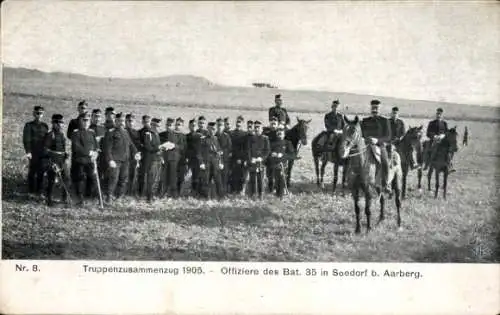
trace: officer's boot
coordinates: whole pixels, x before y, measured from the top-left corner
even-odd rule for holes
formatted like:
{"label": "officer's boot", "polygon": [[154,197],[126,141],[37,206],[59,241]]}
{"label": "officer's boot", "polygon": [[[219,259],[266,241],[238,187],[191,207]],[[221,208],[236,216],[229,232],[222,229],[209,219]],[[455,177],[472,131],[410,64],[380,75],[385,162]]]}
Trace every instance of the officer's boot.
{"label": "officer's boot", "polygon": [[382,148],[381,160],[382,172],[382,181],[381,179],[382,188],[383,192],[389,194],[392,192],[391,188],[389,185],[388,181],[389,169],[389,165],[390,161],[388,156],[388,152]]}

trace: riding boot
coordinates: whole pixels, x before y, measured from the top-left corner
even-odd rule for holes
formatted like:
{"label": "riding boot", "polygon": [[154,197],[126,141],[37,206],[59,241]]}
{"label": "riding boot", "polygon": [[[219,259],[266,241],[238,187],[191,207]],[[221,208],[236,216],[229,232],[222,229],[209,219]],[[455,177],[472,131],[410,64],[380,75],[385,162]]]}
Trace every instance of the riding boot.
{"label": "riding boot", "polygon": [[390,187],[388,182],[389,170],[389,162],[390,164],[388,153],[386,148],[382,146],[381,149],[381,166],[382,176],[381,180],[382,188],[383,192],[387,193],[391,193],[391,187]]}

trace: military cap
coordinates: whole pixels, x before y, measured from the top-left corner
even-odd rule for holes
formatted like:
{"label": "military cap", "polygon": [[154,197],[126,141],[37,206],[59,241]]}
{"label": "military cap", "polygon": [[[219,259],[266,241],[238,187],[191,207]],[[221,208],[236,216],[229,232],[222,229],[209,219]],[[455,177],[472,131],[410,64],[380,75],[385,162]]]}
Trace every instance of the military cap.
{"label": "military cap", "polygon": [[262,124],[260,121],[256,120],[255,122],[254,120],[254,125],[257,126],[261,126]]}
{"label": "military cap", "polygon": [[443,113],[443,109],[441,108],[437,108],[437,112],[442,113]]}
{"label": "military cap", "polygon": [[59,114],[53,114],[52,117],[52,123],[63,123],[63,115]]}
{"label": "military cap", "polygon": [[380,105],[380,101],[376,99],[372,100],[371,100],[370,104],[372,105],[370,106],[378,106]]}
{"label": "military cap", "polygon": [[183,117],[178,117],[176,120],[176,122],[182,122],[182,123],[185,121],[181,118]]}
{"label": "military cap", "polygon": [[222,120],[224,120],[224,122],[229,122],[229,117],[226,117]]}
{"label": "military cap", "polygon": [[124,113],[120,112],[116,114],[115,117],[116,118],[122,118],[123,114]]}
{"label": "military cap", "polygon": [[188,123],[190,124],[195,123],[195,119],[190,119]]}
{"label": "military cap", "polygon": [[36,107],[35,105],[33,111],[38,112],[44,111],[44,108],[41,106],[37,105]]}
{"label": "military cap", "polygon": [[88,106],[88,103],[84,100],[83,100],[79,102],[78,104],[79,108],[81,106]]}
{"label": "military cap", "polygon": [[161,121],[161,119],[157,118],[153,118],[152,117],[151,122],[158,123],[162,122]]}
{"label": "military cap", "polygon": [[243,116],[239,115],[236,120],[237,121],[244,121],[244,120]]}
{"label": "military cap", "polygon": [[276,94],[275,97],[275,99],[280,99],[281,98],[281,94]]}
{"label": "military cap", "polygon": [[219,118],[216,119],[216,123],[218,124],[223,123],[223,119],[219,117]]}
{"label": "military cap", "polygon": [[101,109],[93,109],[92,112],[92,114],[102,113]]}
{"label": "military cap", "polygon": [[247,123],[247,125],[252,125],[253,123],[253,121],[252,120],[248,120]]}
{"label": "military cap", "polygon": [[216,123],[214,122],[209,122],[208,125],[210,127],[215,127]]}
{"label": "military cap", "polygon": [[206,120],[207,119],[203,116],[200,116],[198,119],[198,121]]}
{"label": "military cap", "polygon": [[333,105],[339,105],[340,103],[338,99],[337,99],[333,101],[332,104]]}
{"label": "military cap", "polygon": [[107,113],[111,112],[114,113],[114,108],[112,107],[107,107],[105,110],[106,114]]}
{"label": "military cap", "polygon": [[393,106],[392,111],[397,112],[399,112],[399,108],[398,107],[394,107]]}
{"label": "military cap", "polygon": [[174,119],[169,117],[169,118],[166,119],[166,123],[169,124],[170,123],[174,123],[175,120]]}
{"label": "military cap", "polygon": [[270,121],[274,121],[277,122],[278,120],[279,119],[275,116],[273,116]]}
{"label": "military cap", "polygon": [[135,115],[133,113],[130,113],[126,114],[125,118],[128,120],[133,119],[135,119]]}

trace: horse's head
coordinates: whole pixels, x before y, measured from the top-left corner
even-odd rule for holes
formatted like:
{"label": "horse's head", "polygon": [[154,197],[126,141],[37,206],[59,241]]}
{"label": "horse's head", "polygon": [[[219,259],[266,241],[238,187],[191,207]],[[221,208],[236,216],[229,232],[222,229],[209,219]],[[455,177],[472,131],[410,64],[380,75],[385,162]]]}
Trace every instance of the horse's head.
{"label": "horse's head", "polygon": [[407,143],[414,147],[420,144],[421,139],[423,134],[422,131],[423,131],[423,127],[422,125],[418,127],[411,127],[409,128],[404,136],[402,141]]}
{"label": "horse's head", "polygon": [[359,145],[362,140],[362,134],[361,127],[359,121],[359,117],[355,116],[354,120],[350,120],[344,115],[344,119],[346,123],[341,137],[339,152],[342,158],[347,158],[351,149]]}
{"label": "horse's head", "polygon": [[448,142],[450,151],[452,152],[456,152],[458,151],[458,147],[457,142],[458,134],[456,130],[458,128],[455,126],[447,131],[445,137],[446,141]]}
{"label": "horse's head", "polygon": [[297,134],[302,145],[307,145],[307,138],[308,126],[311,121],[311,120],[298,119],[300,118],[298,116],[297,118],[297,125],[295,126],[297,129]]}

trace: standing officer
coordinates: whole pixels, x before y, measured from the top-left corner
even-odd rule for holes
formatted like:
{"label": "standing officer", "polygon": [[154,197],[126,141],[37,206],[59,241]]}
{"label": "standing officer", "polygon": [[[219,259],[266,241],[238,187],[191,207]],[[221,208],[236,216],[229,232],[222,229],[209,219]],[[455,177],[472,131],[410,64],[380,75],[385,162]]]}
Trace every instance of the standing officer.
{"label": "standing officer", "polygon": [[252,120],[248,120],[247,123],[247,131],[243,145],[243,150],[245,153],[245,159],[243,163],[242,170],[242,181],[241,183],[242,187],[240,193],[241,195],[245,195],[248,182],[249,178],[249,169],[248,160],[249,144],[250,140],[253,136],[255,134],[254,127],[254,123]]}
{"label": "standing officer", "polygon": [[112,128],[114,128],[115,115],[115,111],[113,107],[107,107],[105,110],[105,120],[104,127],[108,130]]}
{"label": "standing officer", "polygon": [[[271,147],[273,143],[278,140],[277,131],[278,125],[278,121],[276,117],[272,117],[270,122],[270,126],[266,128],[264,128],[263,134],[267,136],[269,140],[269,141]],[[268,159],[265,164],[266,164],[266,175],[268,182],[267,192],[272,193],[274,189],[274,180],[273,171]]]}
{"label": "standing officer", "polygon": [[448,126],[447,122],[443,118],[443,108],[437,108],[436,113],[436,119],[429,122],[427,129],[427,136],[430,140],[430,143],[427,143],[424,149],[425,153],[424,170],[428,169],[430,161],[432,161],[434,158],[437,145],[442,139],[444,139],[445,135],[448,130]]}
{"label": "standing officer", "polygon": [[328,146],[336,149],[334,153],[336,158],[339,158],[339,152],[338,148],[339,146],[340,136],[344,127],[344,120],[342,114],[338,113],[337,109],[340,103],[339,100],[333,100],[331,107],[331,111],[324,116],[324,123],[326,130],[327,135],[327,139],[324,144],[323,148],[325,152],[328,151]]}
{"label": "standing officer", "polygon": [[286,169],[288,160],[293,158],[295,155],[295,151],[291,142],[285,139],[285,131],[284,126],[279,126],[277,130],[277,140],[271,144],[271,152],[268,161],[274,177],[274,181],[276,186],[276,195],[280,198],[282,198],[284,194],[286,186]]}
{"label": "standing officer", "polygon": [[140,155],[125,128],[125,117],[121,112],[115,115],[115,128],[112,128],[107,131],[103,143],[105,159],[108,163],[108,182],[106,194],[106,202],[110,202],[114,195],[118,199],[125,194],[129,177],[130,158],[132,154],[136,160],[140,160]]}
{"label": "standing officer", "polygon": [[44,140],[48,130],[48,125],[41,121],[44,113],[44,108],[41,106],[34,106],[33,113],[34,120],[25,124],[23,131],[23,143],[26,154],[25,156],[29,159],[28,182],[28,188],[29,194],[33,194],[40,195],[42,189],[44,170],[42,163],[42,159],[44,154]]}
{"label": "standing officer", "polygon": [[[130,158],[129,177],[127,190],[127,194],[131,196],[136,195],[137,187],[138,167],[139,169],[140,161],[135,159],[131,154]],[[125,115],[126,122],[126,126],[125,128],[129,135],[136,148],[140,152],[141,150],[141,142],[139,136],[139,131],[135,129],[135,115],[131,113]]]}
{"label": "standing officer", "polygon": [[391,129],[389,119],[379,115],[380,100],[371,100],[371,117],[364,118],[361,123],[362,134],[364,138],[368,139],[370,144],[380,147],[382,170],[382,188],[385,193],[391,193],[391,189],[388,182],[389,161],[386,146],[390,144],[391,138]]}
{"label": "standing officer", "polygon": [[222,151],[215,133],[215,122],[210,122],[208,125],[208,135],[200,140],[201,141],[197,151],[197,160],[199,161],[201,185],[200,190],[200,195],[205,198],[209,198],[210,186],[212,179],[215,183],[218,199],[223,198],[224,194],[221,181],[221,176],[220,172],[224,167],[222,159]]}
{"label": "standing officer", "polygon": [[194,195],[198,190],[197,184],[198,182],[198,168],[199,164],[196,157],[197,145],[196,141],[197,143],[196,123],[194,119],[191,119],[188,124],[189,132],[186,136],[186,149],[185,153],[189,169],[191,170],[191,190]]}
{"label": "standing officer", "polygon": [[62,129],[63,123],[63,116],[59,114],[54,114],[52,117],[52,129],[46,136],[44,142],[45,157],[46,161],[44,164],[46,165],[48,181],[47,190],[47,205],[52,207],[53,203],[52,194],[56,176],[58,173],[64,189],[62,189],[62,199],[66,204],[69,191],[67,191],[70,182],[69,177],[69,171],[66,163],[68,156],[66,152],[66,139]]}
{"label": "standing officer", "polygon": [[273,117],[277,117],[277,118],[279,122],[284,122],[288,127],[286,128],[289,128],[290,123],[290,119],[288,114],[285,108],[282,107],[282,101],[281,96],[282,95],[279,94],[275,95],[275,106],[269,108],[269,113],[268,117],[270,122]]}
{"label": "standing officer", "polygon": [[80,122],[80,116],[86,112],[87,110],[88,105],[86,101],[82,100],[77,104],[77,108],[78,114],[76,118],[70,120],[69,124],[68,125],[67,132],[66,134],[68,139],[71,139],[72,133],[76,130],[80,128],[79,124]]}
{"label": "standing officer", "polygon": [[216,135],[218,139],[221,148],[224,167],[221,171],[221,179],[223,187],[225,193],[229,192],[230,187],[229,182],[231,166],[230,167],[231,157],[232,145],[231,140],[231,136],[223,130],[225,129],[224,121],[220,118],[216,119],[217,129]]}
{"label": "standing officer", "polygon": [[230,122],[229,117],[225,117],[224,120],[224,132],[228,133],[229,135],[231,131],[231,126]]}
{"label": "standing officer", "polygon": [[185,121],[180,117],[178,117],[175,122],[175,128],[174,130],[176,138],[176,145],[179,152],[179,160],[177,170],[177,195],[180,196],[182,191],[182,186],[187,172],[188,162],[187,164],[186,145],[186,135],[182,131],[183,126]]}
{"label": "standing officer", "polygon": [[142,162],[139,170],[140,178],[139,186],[141,194],[145,194],[148,202],[153,201],[153,192],[158,180],[158,175],[161,167],[160,142],[159,134],[157,130],[161,121],[160,119],[156,118],[151,119],[147,114],[143,118],[143,127],[139,132],[142,145]]}
{"label": "standing officer", "polygon": [[91,123],[89,129],[93,130],[95,133],[96,140],[99,146],[97,159],[98,171],[100,177],[101,183],[104,183],[106,178],[105,174],[107,169],[107,163],[104,157],[102,144],[102,140],[105,135],[106,129],[101,123],[102,115],[102,111],[99,109],[93,109],[91,117]]}
{"label": "standing officer", "polygon": [[230,191],[233,193],[240,193],[242,189],[243,177],[243,173],[244,163],[247,157],[246,150],[246,145],[247,137],[248,133],[243,129],[244,119],[242,116],[237,116],[235,128],[231,133],[232,152],[231,165]]}
{"label": "standing officer", "polygon": [[159,133],[160,142],[161,142],[160,150],[161,150],[164,163],[162,167],[159,193],[162,198],[167,194],[171,197],[177,197],[177,184],[178,166],[181,155],[178,145],[178,138],[174,130],[174,118],[167,118],[166,123],[166,131]]}
{"label": "standing officer", "polygon": [[250,174],[250,196],[253,197],[257,189],[259,199],[262,199],[263,195],[263,175],[265,162],[270,152],[270,145],[268,137],[262,134],[263,131],[261,122],[256,120],[254,123],[255,135],[250,136],[248,144],[248,170]]}
{"label": "standing officer", "polygon": [[98,147],[94,131],[90,129],[90,115],[87,113],[81,115],[80,128],[73,132],[71,140],[72,147],[71,176],[78,200],[77,205],[84,205],[83,193],[84,185],[84,180],[91,183],[84,186],[87,188],[85,192],[86,197],[91,195],[91,191],[87,190],[92,188],[92,184],[96,181],[94,164],[97,158],[98,152],[97,153]]}

